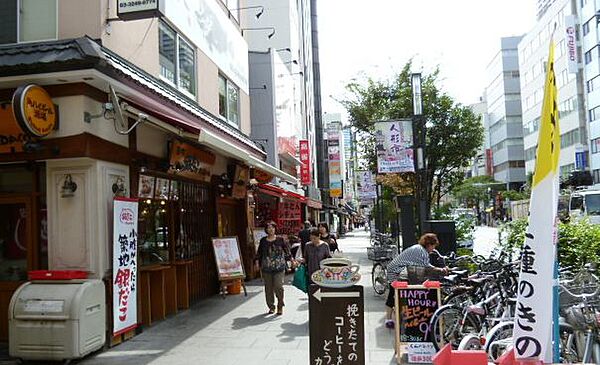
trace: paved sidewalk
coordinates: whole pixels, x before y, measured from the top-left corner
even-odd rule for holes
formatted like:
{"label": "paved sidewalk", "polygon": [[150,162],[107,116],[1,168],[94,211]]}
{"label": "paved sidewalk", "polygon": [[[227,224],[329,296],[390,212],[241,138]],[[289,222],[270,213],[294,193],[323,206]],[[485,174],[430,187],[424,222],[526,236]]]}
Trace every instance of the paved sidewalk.
{"label": "paved sidewalk", "polygon": [[[248,297],[241,295],[229,296],[224,300],[217,296],[202,301],[187,311],[182,312],[146,329],[143,333],[124,343],[80,362],[85,365],[136,364],[158,364],[263,365],[305,365],[309,363],[308,297],[289,284],[292,278],[291,274],[286,279],[284,316],[267,315],[261,280],[255,280],[247,283]],[[370,277],[371,263],[366,256],[366,248],[369,244],[367,232],[356,231],[339,240],[340,248],[353,262],[361,265],[362,283],[365,289],[365,335],[366,363],[372,365],[394,364],[393,331],[383,328],[384,310],[384,298],[376,296],[372,290]]]}

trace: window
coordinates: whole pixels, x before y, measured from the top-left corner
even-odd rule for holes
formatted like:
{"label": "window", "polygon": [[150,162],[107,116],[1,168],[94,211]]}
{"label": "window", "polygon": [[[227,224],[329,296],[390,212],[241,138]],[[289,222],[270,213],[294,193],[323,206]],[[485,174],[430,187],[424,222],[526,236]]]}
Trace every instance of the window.
{"label": "window", "polygon": [[584,36],[588,34],[589,32],[589,21],[585,23],[582,26],[582,31]]}
{"label": "window", "polygon": [[589,111],[589,122],[593,122],[594,121],[600,117],[600,107],[596,107],[590,110]]}
{"label": "window", "polygon": [[57,0],[5,0],[0,7],[0,18],[3,20],[0,23],[0,44],[57,39]]}
{"label": "window", "polygon": [[595,90],[599,88],[600,88],[600,75],[599,75],[586,82],[587,88],[587,92],[590,93]]}
{"label": "window", "polygon": [[594,154],[600,152],[600,138],[596,138],[596,139],[591,140],[591,153]]}
{"label": "window", "polygon": [[239,126],[239,88],[230,81],[219,74],[219,114],[228,121],[234,125]]}
{"label": "window", "polygon": [[161,22],[159,25],[159,52],[160,76],[167,81],[182,90],[190,94],[195,95],[195,70],[196,66],[195,59],[195,53],[193,47],[168,26]]}
{"label": "window", "polygon": [[589,64],[590,63],[592,58],[591,54],[591,50],[589,51],[587,51],[584,55],[584,60],[585,64]]}
{"label": "window", "polygon": [[593,178],[594,184],[600,183],[600,169],[596,169],[592,171]]}

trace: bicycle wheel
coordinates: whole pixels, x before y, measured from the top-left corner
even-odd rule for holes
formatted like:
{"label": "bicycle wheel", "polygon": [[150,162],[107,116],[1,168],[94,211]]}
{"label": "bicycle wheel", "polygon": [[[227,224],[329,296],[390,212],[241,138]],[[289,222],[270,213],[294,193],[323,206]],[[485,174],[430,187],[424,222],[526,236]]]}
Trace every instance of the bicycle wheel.
{"label": "bicycle wheel", "polygon": [[384,295],[388,289],[387,276],[387,271],[385,266],[378,262],[373,265],[371,276],[373,288],[376,294],[380,295]]}
{"label": "bicycle wheel", "polygon": [[436,351],[440,351],[446,344],[451,343],[453,350],[457,349],[464,335],[471,333],[476,334],[480,333],[480,326],[476,318],[471,315],[467,315],[463,323],[463,309],[458,306],[452,305],[446,305],[439,308],[433,315],[430,322],[431,337]]}
{"label": "bicycle wheel", "polygon": [[514,325],[514,321],[508,321],[504,322],[501,322],[494,326],[490,331],[486,337],[485,350],[490,360],[495,362],[506,350],[510,346],[512,345],[512,337]]}

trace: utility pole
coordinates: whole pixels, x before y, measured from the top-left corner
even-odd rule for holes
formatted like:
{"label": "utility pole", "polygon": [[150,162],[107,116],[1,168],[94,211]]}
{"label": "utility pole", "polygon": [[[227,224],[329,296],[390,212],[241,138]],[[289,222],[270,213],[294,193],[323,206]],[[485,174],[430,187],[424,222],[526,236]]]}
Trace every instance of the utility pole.
{"label": "utility pole", "polygon": [[428,214],[428,209],[427,174],[425,148],[426,142],[426,130],[425,119],[423,116],[422,99],[421,82],[421,73],[413,73],[411,76],[413,102],[413,137],[415,165],[415,183],[416,187],[415,196],[417,203],[417,208],[419,220],[419,232],[422,236],[424,232],[424,227]]}

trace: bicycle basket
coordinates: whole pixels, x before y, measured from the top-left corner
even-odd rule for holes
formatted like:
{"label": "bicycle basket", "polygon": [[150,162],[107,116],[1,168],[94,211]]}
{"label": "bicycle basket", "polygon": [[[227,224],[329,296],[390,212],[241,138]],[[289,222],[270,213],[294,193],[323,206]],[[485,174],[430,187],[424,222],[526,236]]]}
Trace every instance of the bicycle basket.
{"label": "bicycle basket", "polygon": [[390,260],[394,258],[397,254],[397,248],[393,246],[376,246],[374,247],[367,247],[367,255],[369,260],[378,261],[386,260]]}

